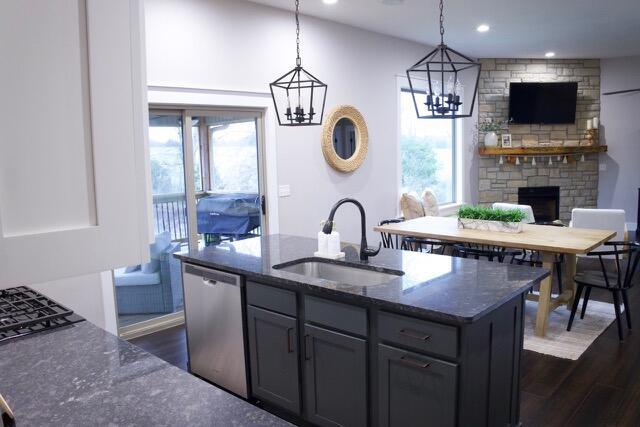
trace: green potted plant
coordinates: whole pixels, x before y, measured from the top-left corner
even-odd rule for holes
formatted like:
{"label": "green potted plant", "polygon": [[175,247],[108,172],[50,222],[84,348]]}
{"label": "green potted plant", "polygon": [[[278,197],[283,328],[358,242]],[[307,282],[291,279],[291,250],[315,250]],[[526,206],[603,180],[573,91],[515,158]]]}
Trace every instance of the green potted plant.
{"label": "green potted plant", "polygon": [[502,128],[505,122],[501,121],[491,121],[491,119],[478,123],[478,131],[485,133],[484,140],[484,145],[487,147],[496,147],[498,144],[498,136],[497,134]]}
{"label": "green potted plant", "polygon": [[518,209],[496,209],[480,206],[462,206],[458,212],[458,228],[514,233],[519,233],[523,231],[522,221],[525,217],[524,212]]}

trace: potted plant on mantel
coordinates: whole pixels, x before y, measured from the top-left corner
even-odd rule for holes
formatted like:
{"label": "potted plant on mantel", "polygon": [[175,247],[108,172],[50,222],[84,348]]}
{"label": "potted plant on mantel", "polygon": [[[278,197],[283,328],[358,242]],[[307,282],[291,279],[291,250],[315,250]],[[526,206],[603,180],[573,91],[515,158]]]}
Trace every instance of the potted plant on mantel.
{"label": "potted plant on mantel", "polygon": [[522,221],[525,217],[525,213],[517,209],[495,209],[487,207],[477,206],[462,206],[458,212],[458,228],[463,229],[472,229],[490,231],[513,233],[519,233],[523,231]]}
{"label": "potted plant on mantel", "polygon": [[497,133],[502,129],[504,122],[500,121],[492,121],[489,120],[478,123],[478,131],[485,133],[484,139],[484,143],[485,147],[496,147],[498,144],[498,137]]}

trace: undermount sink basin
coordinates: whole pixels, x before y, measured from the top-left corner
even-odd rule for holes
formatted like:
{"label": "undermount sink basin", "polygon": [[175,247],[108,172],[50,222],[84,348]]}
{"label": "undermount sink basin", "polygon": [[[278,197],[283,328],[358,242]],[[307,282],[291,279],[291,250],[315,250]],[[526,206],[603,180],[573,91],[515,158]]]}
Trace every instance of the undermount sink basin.
{"label": "undermount sink basin", "polygon": [[405,274],[401,271],[391,270],[379,271],[363,267],[329,262],[322,260],[299,260],[273,266],[272,268],[300,275],[331,281],[343,284],[365,287],[381,285],[389,282]]}

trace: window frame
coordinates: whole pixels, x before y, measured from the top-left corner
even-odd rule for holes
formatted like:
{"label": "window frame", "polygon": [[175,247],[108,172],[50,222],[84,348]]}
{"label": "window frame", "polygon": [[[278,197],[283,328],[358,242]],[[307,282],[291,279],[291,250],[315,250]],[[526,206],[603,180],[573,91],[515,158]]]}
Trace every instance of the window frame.
{"label": "window frame", "polygon": [[[455,207],[460,204],[460,190],[459,186],[460,172],[459,168],[461,161],[459,150],[459,143],[460,129],[457,120],[447,119],[442,120],[451,120],[451,160],[452,164],[451,173],[451,186],[452,188],[451,201],[439,202],[439,208]],[[398,76],[397,87],[397,156],[398,173],[397,175],[398,200],[402,193],[402,178],[403,174],[402,165],[402,152],[401,143],[402,137],[401,133],[402,113],[402,93],[412,93],[406,76]],[[411,110],[415,113],[415,105]],[[423,90],[422,93],[427,94]]]}

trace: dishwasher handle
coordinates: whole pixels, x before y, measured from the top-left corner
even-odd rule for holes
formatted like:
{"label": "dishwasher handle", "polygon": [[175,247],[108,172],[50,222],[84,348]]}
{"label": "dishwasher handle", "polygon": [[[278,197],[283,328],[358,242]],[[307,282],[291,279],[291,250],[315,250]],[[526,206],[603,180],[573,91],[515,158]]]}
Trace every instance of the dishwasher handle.
{"label": "dishwasher handle", "polygon": [[185,273],[186,273],[202,277],[204,283],[213,287],[217,282],[236,286],[241,286],[241,277],[233,274],[196,266],[189,264],[185,264],[184,269]]}

